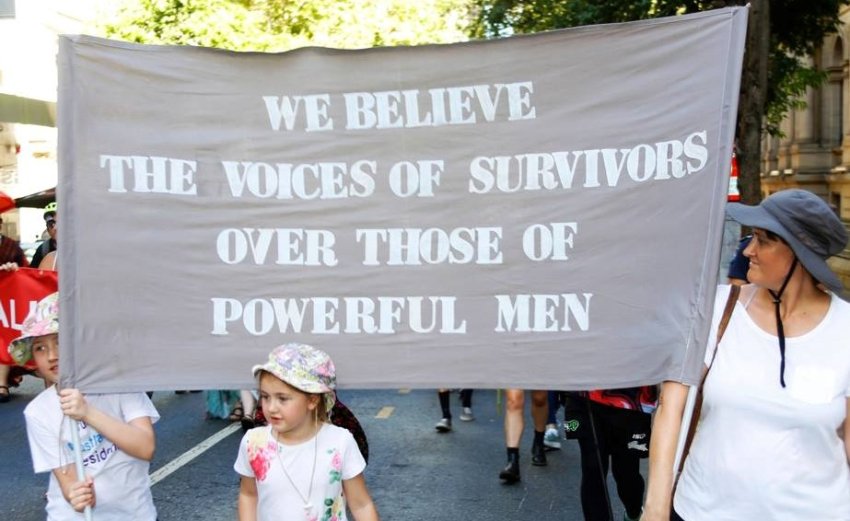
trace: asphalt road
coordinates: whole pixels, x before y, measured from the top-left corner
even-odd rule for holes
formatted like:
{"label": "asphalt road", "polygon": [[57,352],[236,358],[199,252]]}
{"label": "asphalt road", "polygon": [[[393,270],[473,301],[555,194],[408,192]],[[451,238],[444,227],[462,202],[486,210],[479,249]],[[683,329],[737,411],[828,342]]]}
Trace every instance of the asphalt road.
{"label": "asphalt road", "polygon": [[[477,390],[473,396],[474,422],[460,422],[457,418],[460,409],[456,393],[451,398],[455,416],[453,433],[437,434],[433,426],[441,415],[435,390],[341,390],[340,397],[358,417],[368,435],[371,455],[365,477],[383,520],[460,521],[583,520],[578,497],[580,473],[577,443],[563,441],[563,450],[548,452],[548,467],[533,467],[530,463],[531,426],[528,419],[521,449],[522,482],[509,486],[500,483],[497,476],[505,461],[501,408],[496,390]],[[160,521],[235,520],[238,478],[232,468],[242,432],[224,420],[205,420],[202,394],[178,394],[157,391],[152,398],[162,417],[156,425],[157,452],[151,467],[154,497]],[[12,402],[0,405],[0,461],[0,518],[4,521],[43,521],[47,474],[33,475],[22,412],[27,402],[41,390],[41,381],[28,376],[21,388],[14,389]],[[610,489],[614,495],[614,514],[617,521],[623,519],[623,513],[609,478]],[[213,436],[204,452],[197,446]]]}

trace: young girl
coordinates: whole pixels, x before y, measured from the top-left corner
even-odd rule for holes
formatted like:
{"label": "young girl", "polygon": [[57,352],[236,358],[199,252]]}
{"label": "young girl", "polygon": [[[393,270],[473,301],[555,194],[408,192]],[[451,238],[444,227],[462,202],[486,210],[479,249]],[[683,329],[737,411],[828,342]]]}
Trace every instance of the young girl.
{"label": "young girl", "polygon": [[[145,393],[111,394],[96,394],[85,396],[77,389],[58,389],[58,293],[43,298],[24,322],[21,336],[9,345],[9,354],[20,366],[34,358],[38,372],[51,386],[42,391],[24,410],[28,437],[35,473],[51,471],[46,510],[48,521],[82,520],[81,512],[88,506],[93,507],[93,517],[99,521],[121,521],[126,520],[155,521],[156,513],[150,490],[148,471],[155,447],[153,424],[160,417]],[[78,481],[74,463],[72,429],[78,430],[86,479]]]}
{"label": "young girl", "polygon": [[261,403],[268,425],[249,430],[243,437],[234,469],[242,476],[238,504],[239,521],[267,520],[308,521],[347,520],[346,505],[357,521],[378,521],[378,514],[367,489],[363,473],[366,465],[355,441],[348,430],[329,424],[327,415],[334,403],[335,369],[330,357],[322,351],[304,344],[286,344],[273,349],[266,364],[254,366],[252,373],[258,378]]}

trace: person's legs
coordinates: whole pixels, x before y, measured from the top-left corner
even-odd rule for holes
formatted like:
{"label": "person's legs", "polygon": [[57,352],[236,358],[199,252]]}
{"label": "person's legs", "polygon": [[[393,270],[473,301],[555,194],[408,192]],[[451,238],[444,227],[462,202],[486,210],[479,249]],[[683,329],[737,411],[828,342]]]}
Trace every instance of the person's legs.
{"label": "person's legs", "polygon": [[452,415],[450,409],[450,390],[446,389],[438,389],[438,396],[439,402],[441,409],[442,417],[445,418],[451,419]]}
{"label": "person's legs", "polygon": [[244,410],[244,415],[246,416],[253,417],[255,412],[256,404],[256,400],[253,394],[250,390],[240,390],[240,397]]}
{"label": "person's legs", "polygon": [[255,420],[254,420],[256,405],[256,400],[253,394],[250,390],[240,390],[240,400],[243,406],[243,415],[240,421],[243,432],[255,427]]}
{"label": "person's legs", "polygon": [[531,413],[535,431],[544,432],[548,415],[548,392],[544,390],[531,391],[532,404]]}
{"label": "person's legs", "polygon": [[547,449],[558,450],[561,448],[561,438],[557,424],[557,418],[556,414],[560,406],[561,402],[561,391],[547,391],[548,410],[544,438],[544,444]]}
{"label": "person's legs", "polygon": [[511,448],[518,448],[524,427],[524,420],[523,416],[524,406],[524,391],[520,389],[508,389],[504,391],[506,404],[504,426],[506,447]]}
{"label": "person's legs", "polygon": [[438,389],[438,397],[442,413],[442,417],[435,426],[436,430],[441,433],[445,433],[451,431],[451,423],[450,400],[450,391],[447,389]]}
{"label": "person's legs", "polygon": [[462,407],[472,407],[472,397],[473,389],[460,389],[460,396]]}
{"label": "person's legs", "polygon": [[561,393],[558,391],[547,391],[548,412],[547,415],[547,428],[550,426],[557,426],[557,421],[556,414],[560,405],[559,394]]}
{"label": "person's legs", "polygon": [[597,414],[599,407],[594,407],[592,416],[578,440],[581,459],[581,506],[585,521],[610,521],[610,514],[607,480],[611,441],[610,436],[610,427],[604,417]]}
{"label": "person's legs", "polygon": [[460,389],[460,398],[462,407],[462,411],[459,417],[461,421],[470,421],[474,420],[474,416],[472,412],[472,389]]}
{"label": "person's legs", "polygon": [[532,465],[545,466],[547,463],[546,459],[544,442],[545,430],[548,413],[548,393],[544,390],[536,390],[531,392],[532,403],[531,412],[534,428],[534,438],[532,448]]}
{"label": "person's legs", "polygon": [[609,521],[609,508],[606,490],[607,485],[606,480],[608,469],[608,455],[606,448],[604,429],[597,420],[595,424],[599,446],[599,453],[589,424],[587,431],[578,439],[579,443],[582,475],[581,476],[580,492],[582,509],[585,521]]}
{"label": "person's legs", "polygon": [[637,520],[641,517],[643,499],[645,488],[645,482],[640,470],[640,458],[642,454],[637,447],[629,448],[629,444],[634,442],[632,434],[641,432],[650,433],[651,419],[649,415],[638,414],[634,411],[606,407],[606,411],[610,414],[618,417],[616,422],[612,421],[611,434],[611,470],[617,486],[618,495],[625,508],[628,519]]}
{"label": "person's legs", "polygon": [[509,484],[520,480],[519,469],[519,455],[518,450],[524,426],[523,412],[524,406],[524,391],[520,389],[507,389],[505,392],[505,399],[506,403],[504,427],[508,464],[500,473],[499,478]]}
{"label": "person's legs", "polygon": [[[630,451],[623,446],[612,451],[611,458],[611,471],[617,486],[618,496],[623,504],[629,519],[638,520],[641,515],[645,483],[640,471],[638,454]],[[626,443],[621,438],[619,441]]]}
{"label": "person's legs", "polygon": [[9,401],[10,397],[9,382],[9,375],[11,370],[10,366],[0,364],[0,403],[4,403]]}

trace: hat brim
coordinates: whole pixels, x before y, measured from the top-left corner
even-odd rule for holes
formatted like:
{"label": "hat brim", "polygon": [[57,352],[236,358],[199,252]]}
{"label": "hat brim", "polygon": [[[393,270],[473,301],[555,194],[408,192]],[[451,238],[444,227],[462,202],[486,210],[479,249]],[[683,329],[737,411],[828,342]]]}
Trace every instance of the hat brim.
{"label": "hat brim", "polygon": [[34,337],[29,336],[16,339],[11,342],[8,347],[8,352],[13,361],[17,364],[23,366],[30,362],[32,358],[32,343]]}
{"label": "hat brim", "polygon": [[305,393],[310,394],[322,394],[325,404],[326,412],[330,413],[331,410],[336,401],[334,389],[322,386],[310,389],[305,387],[299,383],[291,381],[283,375],[271,368],[266,364],[252,366],[252,374],[256,379],[262,371],[274,376],[288,385]]}
{"label": "hat brim", "polygon": [[775,218],[761,206],[750,206],[738,203],[729,203],[726,209],[727,214],[735,221],[745,226],[767,230],[781,237],[789,246],[795,254],[798,260],[813,277],[827,288],[845,300],[850,299],[850,295],[847,295],[839,278],[829,267],[826,260],[801,243]]}

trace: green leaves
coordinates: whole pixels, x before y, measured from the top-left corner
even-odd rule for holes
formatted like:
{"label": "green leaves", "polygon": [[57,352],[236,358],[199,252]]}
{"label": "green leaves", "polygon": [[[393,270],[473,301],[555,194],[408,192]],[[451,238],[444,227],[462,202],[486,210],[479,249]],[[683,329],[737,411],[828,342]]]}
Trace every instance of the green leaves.
{"label": "green leaves", "polygon": [[[848,0],[771,0],[770,8],[771,44],[767,58],[769,67],[763,130],[779,136],[779,125],[789,110],[805,107],[803,97],[808,89],[817,87],[825,80],[826,74],[803,62],[801,57],[814,53],[825,37],[837,27],[839,10]],[[603,23],[613,23],[689,13],[734,5],[744,5],[747,1],[723,0],[704,1],[694,0],[474,0],[476,16],[471,32],[479,37],[490,37],[521,33],[530,33],[553,29]]]}
{"label": "green leaves", "polygon": [[427,43],[448,43],[466,40],[470,16],[467,0],[420,0],[413,2],[402,0],[319,0],[300,2],[281,0],[121,0],[115,14],[101,25],[104,36],[141,43],[180,44],[223,48],[232,50],[277,52],[305,46],[320,46],[342,48],[361,48],[379,45],[413,45]]}

